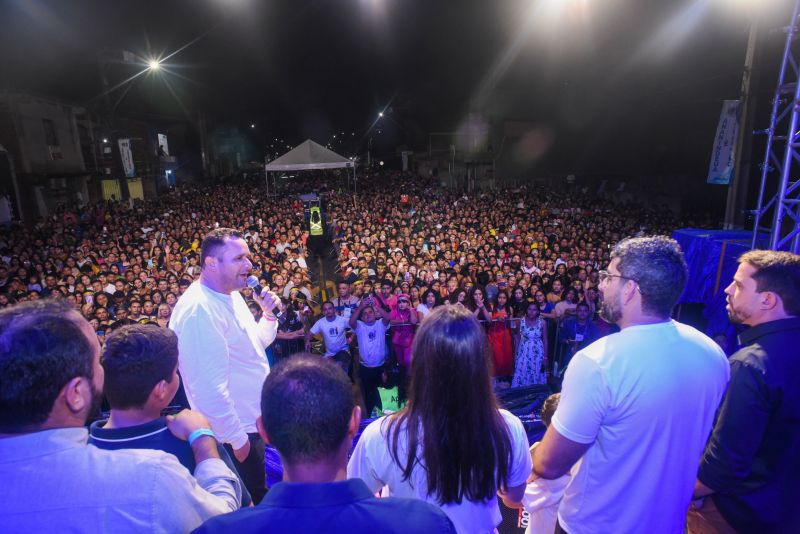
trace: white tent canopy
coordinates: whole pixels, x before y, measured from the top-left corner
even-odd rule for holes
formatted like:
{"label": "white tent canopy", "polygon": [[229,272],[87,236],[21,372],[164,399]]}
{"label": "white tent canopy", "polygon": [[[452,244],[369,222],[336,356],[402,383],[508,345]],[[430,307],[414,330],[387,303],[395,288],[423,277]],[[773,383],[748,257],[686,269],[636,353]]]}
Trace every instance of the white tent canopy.
{"label": "white tent canopy", "polygon": [[273,171],[314,170],[341,168],[354,168],[354,162],[345,157],[338,154],[309,139],[299,145],[266,165],[266,171]]}
{"label": "white tent canopy", "polygon": [[[352,170],[353,189],[354,193],[357,188],[355,173],[355,162],[332,151],[309,139],[272,161],[265,165],[267,190],[269,191],[269,172],[331,169],[344,168]],[[350,177],[348,172],[348,183]]]}

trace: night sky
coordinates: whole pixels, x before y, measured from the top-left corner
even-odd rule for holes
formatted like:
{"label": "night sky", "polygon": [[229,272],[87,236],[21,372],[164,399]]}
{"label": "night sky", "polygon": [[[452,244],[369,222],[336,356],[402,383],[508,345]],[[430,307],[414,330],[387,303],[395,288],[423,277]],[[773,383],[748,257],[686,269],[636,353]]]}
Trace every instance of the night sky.
{"label": "night sky", "polygon": [[[100,49],[126,49],[143,58],[162,57],[198,39],[163,63],[171,71],[138,78],[120,104],[120,113],[146,113],[173,116],[205,110],[211,119],[246,127],[253,121],[263,136],[279,135],[294,143],[310,137],[323,141],[339,130],[363,134],[382,108],[391,113],[384,127],[413,148],[426,148],[428,132],[454,132],[471,111],[492,120],[517,119],[532,121],[551,132],[554,141],[543,160],[541,171],[623,172],[705,174],[722,99],[738,98],[748,27],[745,0],[666,1],[644,0],[168,0],[158,1],[0,0],[0,88],[58,97],[80,104],[96,105],[101,89],[96,58]],[[757,54],[757,91],[762,115],[773,92],[783,39],[764,30]],[[764,26],[785,25],[787,0],[763,0],[756,5],[779,4],[767,14]],[[116,65],[108,70],[112,85],[141,70],[142,66]]]}

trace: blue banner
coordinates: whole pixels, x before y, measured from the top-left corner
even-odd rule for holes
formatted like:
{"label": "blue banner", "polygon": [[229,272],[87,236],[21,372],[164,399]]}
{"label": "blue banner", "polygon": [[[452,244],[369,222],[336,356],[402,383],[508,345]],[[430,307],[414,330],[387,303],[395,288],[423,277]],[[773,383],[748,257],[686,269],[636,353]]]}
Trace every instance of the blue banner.
{"label": "blue banner", "polygon": [[707,183],[726,185],[730,184],[734,170],[735,146],[738,134],[739,124],[739,100],[725,100],[716,132],[715,140],[710,163]]}

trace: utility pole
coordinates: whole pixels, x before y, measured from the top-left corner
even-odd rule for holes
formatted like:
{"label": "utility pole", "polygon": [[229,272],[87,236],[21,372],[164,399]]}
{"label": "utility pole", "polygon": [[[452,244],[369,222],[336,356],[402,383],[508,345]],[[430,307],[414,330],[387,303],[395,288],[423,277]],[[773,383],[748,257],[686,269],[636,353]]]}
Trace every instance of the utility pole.
{"label": "utility pole", "polygon": [[751,19],[740,93],[739,106],[739,126],[734,153],[734,170],[733,177],[728,189],[725,215],[724,220],[724,228],[729,230],[743,227],[745,210],[749,188],[750,159],[755,105],[751,101],[753,91],[751,86],[754,57],[758,35],[759,18],[755,13]]}

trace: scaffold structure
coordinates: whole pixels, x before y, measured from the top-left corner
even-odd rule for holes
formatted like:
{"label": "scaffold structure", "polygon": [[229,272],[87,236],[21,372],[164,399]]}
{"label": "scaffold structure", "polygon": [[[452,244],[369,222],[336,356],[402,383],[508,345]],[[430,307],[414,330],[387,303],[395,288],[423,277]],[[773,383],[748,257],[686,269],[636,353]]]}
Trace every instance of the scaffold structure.
{"label": "scaffold structure", "polygon": [[760,232],[769,233],[769,247],[774,250],[788,250],[798,254],[800,248],[800,130],[800,50],[798,20],[800,9],[800,0],[796,0],[789,25],[786,29],[786,40],[768,128],[758,133],[766,133],[767,139],[764,159],[761,168],[761,178],[757,207],[754,211],[754,222],[752,248],[756,248],[756,243]]}

